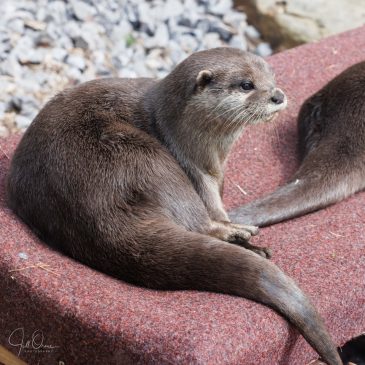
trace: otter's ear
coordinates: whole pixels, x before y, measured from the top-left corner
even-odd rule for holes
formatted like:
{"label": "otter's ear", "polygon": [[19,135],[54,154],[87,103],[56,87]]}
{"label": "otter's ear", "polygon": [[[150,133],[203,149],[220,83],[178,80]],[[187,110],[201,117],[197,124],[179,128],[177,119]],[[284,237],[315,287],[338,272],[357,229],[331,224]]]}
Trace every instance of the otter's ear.
{"label": "otter's ear", "polygon": [[203,70],[201,71],[200,71],[196,79],[197,86],[203,87],[210,83],[213,78],[213,73],[209,70]]}

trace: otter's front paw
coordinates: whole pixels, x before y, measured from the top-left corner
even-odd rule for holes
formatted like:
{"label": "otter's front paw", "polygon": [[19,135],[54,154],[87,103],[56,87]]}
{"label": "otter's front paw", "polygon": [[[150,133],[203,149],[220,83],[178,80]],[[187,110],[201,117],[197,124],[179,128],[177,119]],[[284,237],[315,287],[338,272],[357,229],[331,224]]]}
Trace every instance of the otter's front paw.
{"label": "otter's front paw", "polygon": [[261,256],[265,258],[271,258],[271,252],[269,248],[256,246],[248,242],[251,236],[257,235],[259,231],[258,227],[245,225],[230,224],[231,229],[231,233],[227,240],[228,242],[239,245],[256,253]]}
{"label": "otter's front paw", "polygon": [[213,222],[210,233],[209,234],[224,241],[239,245],[256,253],[263,257],[267,258],[271,258],[271,253],[269,249],[260,247],[253,245],[248,242],[252,236],[257,235],[259,231],[258,227],[254,226],[247,225],[233,224],[229,222]]}
{"label": "otter's front paw", "polygon": [[213,221],[212,223],[211,230],[209,234],[224,241],[230,242],[238,240],[248,241],[252,236],[257,235],[259,231],[258,227],[254,226],[235,224],[228,222],[221,222]]}
{"label": "otter's front paw", "polygon": [[228,233],[227,241],[231,242],[236,241],[241,241],[239,240],[247,241],[253,236],[257,235],[259,232],[259,228],[255,226],[238,224],[228,223],[226,227],[227,227]]}

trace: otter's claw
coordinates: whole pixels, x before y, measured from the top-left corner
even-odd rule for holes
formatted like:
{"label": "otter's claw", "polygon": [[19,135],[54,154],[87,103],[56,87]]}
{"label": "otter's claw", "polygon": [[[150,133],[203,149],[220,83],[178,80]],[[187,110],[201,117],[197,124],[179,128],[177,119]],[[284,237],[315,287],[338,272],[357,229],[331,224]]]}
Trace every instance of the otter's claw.
{"label": "otter's claw", "polygon": [[249,240],[243,239],[242,235],[238,236],[237,235],[233,237],[231,238],[233,239],[227,240],[230,242],[241,246],[256,253],[261,256],[265,258],[271,258],[272,254],[270,249],[265,247],[260,247],[252,244],[247,241]]}
{"label": "otter's claw", "polygon": [[256,246],[249,243],[251,236],[257,235],[259,231],[258,227],[249,225],[234,224],[226,222],[213,222],[211,230],[209,234],[224,241],[239,245],[247,249],[251,250],[261,256],[265,258],[271,258],[271,253],[269,249]]}

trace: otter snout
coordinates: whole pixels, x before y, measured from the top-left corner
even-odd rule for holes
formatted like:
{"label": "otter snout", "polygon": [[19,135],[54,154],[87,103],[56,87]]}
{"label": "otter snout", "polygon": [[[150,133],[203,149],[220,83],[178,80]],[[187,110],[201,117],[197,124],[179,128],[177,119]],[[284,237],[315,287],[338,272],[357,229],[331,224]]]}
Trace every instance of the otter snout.
{"label": "otter snout", "polygon": [[287,98],[285,94],[281,89],[277,88],[273,88],[271,94],[268,105],[270,111],[275,112],[285,109],[287,105]]}
{"label": "otter snout", "polygon": [[278,105],[283,103],[285,99],[285,95],[283,91],[281,89],[277,88],[275,88],[273,93],[271,97],[271,100],[273,103]]}
{"label": "otter snout", "polygon": [[281,89],[277,88],[273,88],[269,94],[269,98],[266,105],[267,111],[267,118],[263,120],[265,121],[269,121],[280,111],[284,109],[287,105],[287,98],[285,94]]}

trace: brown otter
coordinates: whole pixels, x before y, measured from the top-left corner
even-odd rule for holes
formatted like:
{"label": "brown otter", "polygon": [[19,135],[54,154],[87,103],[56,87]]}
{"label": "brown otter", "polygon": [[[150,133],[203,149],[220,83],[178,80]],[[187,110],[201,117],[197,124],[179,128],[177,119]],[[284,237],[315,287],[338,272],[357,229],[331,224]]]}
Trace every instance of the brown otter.
{"label": "brown otter", "polygon": [[256,227],[231,224],[223,208],[221,194],[225,161],[231,146],[246,124],[266,120],[285,106],[286,98],[282,91],[276,88],[272,71],[261,58],[236,49],[219,48],[192,54],[163,80],[141,79],[105,79],[88,82],[54,97],[40,112],[24,135],[13,157],[7,187],[10,206],[44,241],[87,265],[134,284],[156,289],[182,290],[187,289],[219,292],[248,298],[271,306],[295,325],[307,340],[330,365],[342,364],[335,347],[318,314],[296,284],[266,258],[266,250],[249,244],[250,235],[258,233]]}
{"label": "brown otter", "polygon": [[301,108],[298,119],[299,150],[302,162],[298,170],[286,185],[280,187],[271,194],[234,210],[230,212],[231,221],[262,226],[269,225],[323,208],[339,201],[365,188],[365,62],[361,62],[344,71],[306,101]]}

